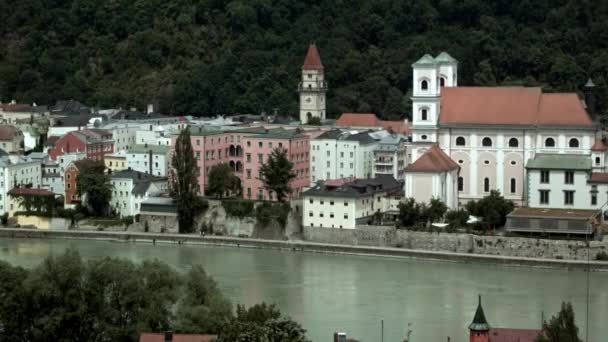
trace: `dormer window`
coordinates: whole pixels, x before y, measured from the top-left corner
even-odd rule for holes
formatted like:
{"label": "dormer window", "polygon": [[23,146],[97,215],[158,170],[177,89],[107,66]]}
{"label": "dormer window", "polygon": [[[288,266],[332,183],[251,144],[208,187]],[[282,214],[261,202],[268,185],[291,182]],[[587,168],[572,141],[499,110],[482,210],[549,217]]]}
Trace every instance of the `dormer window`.
{"label": "dormer window", "polygon": [[421,83],[421,90],[426,91],[428,90],[428,81],[426,80],[422,80]]}

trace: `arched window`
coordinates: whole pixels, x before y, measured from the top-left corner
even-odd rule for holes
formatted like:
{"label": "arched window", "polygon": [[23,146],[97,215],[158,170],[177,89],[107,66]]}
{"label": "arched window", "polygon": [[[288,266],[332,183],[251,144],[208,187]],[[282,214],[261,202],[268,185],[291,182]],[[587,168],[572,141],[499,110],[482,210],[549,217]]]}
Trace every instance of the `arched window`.
{"label": "arched window", "polygon": [[572,148],[577,148],[579,147],[579,143],[578,139],[574,138],[573,138],[569,140],[569,147]]}
{"label": "arched window", "polygon": [[511,193],[515,193],[516,191],[516,180],[515,178],[511,178],[510,181],[510,191]]}
{"label": "arched window", "polygon": [[423,108],[422,110],[421,108],[421,120],[424,121],[428,120],[428,113],[427,109]]}
{"label": "arched window", "polygon": [[545,147],[555,147],[555,140],[552,138],[547,138],[545,141]]}
{"label": "arched window", "polygon": [[445,85],[445,79],[444,77],[440,77],[440,87],[444,87]]}
{"label": "arched window", "polygon": [[464,189],[464,179],[461,175],[459,178],[458,176],[458,191],[463,191]]}
{"label": "arched window", "polygon": [[486,137],[482,139],[482,146],[487,147],[491,147],[492,145],[492,140],[488,137]]}
{"label": "arched window", "polygon": [[519,143],[518,144],[518,139],[516,138],[510,138],[508,143],[509,145],[509,147],[518,147]]}
{"label": "arched window", "polygon": [[490,182],[489,178],[485,177],[487,178],[484,178],[484,192],[489,192],[490,190]]}
{"label": "arched window", "polygon": [[459,146],[464,146],[466,145],[466,141],[464,137],[461,136],[456,138],[456,145]]}
{"label": "arched window", "polygon": [[422,80],[421,83],[421,90],[426,91],[428,90],[428,81],[426,80]]}

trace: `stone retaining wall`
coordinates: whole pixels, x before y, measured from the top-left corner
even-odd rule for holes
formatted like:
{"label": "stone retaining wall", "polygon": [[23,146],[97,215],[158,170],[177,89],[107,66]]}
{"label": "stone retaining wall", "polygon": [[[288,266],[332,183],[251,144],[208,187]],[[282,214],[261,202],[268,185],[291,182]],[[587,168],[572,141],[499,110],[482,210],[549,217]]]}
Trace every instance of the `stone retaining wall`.
{"label": "stone retaining wall", "polygon": [[[419,250],[459,253],[466,253],[516,257],[576,260],[587,260],[587,250],[585,241],[556,240],[516,237],[490,236],[481,236],[470,234],[431,233],[400,230],[390,227],[361,226],[356,229],[339,229],[311,227],[303,227],[304,240],[323,243],[365,246],[396,247]],[[590,257],[593,261],[599,252],[608,252],[608,241],[590,241]]]}

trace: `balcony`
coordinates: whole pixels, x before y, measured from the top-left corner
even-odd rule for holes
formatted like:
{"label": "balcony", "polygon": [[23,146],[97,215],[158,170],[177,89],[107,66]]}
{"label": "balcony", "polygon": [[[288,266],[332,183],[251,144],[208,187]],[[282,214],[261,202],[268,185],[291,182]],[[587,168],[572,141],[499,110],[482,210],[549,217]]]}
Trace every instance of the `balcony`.
{"label": "balcony", "polygon": [[302,82],[301,81],[298,85],[298,91],[327,91],[328,87],[328,83],[327,82],[323,82],[317,81],[319,82],[306,82],[316,84],[314,88],[310,83],[308,87],[304,87]]}

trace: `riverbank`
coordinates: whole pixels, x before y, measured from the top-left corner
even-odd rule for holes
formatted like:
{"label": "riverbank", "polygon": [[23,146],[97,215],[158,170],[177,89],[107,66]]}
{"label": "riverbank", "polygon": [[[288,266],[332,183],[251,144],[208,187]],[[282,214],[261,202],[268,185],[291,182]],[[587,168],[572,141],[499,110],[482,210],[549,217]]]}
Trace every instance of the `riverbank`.
{"label": "riverbank", "polygon": [[240,238],[234,237],[167,234],[123,232],[87,231],[61,231],[14,228],[0,228],[0,238],[17,238],[78,239],[149,243],[192,244],[226,246],[240,248],[248,248],[271,249],[298,252],[361,255],[404,258],[414,258],[455,262],[547,268],[557,268],[575,270],[608,271],[608,262],[593,261],[546,259],[487,255],[468,253],[440,252],[402,248],[384,247],[357,246],[300,241],[286,241]]}

